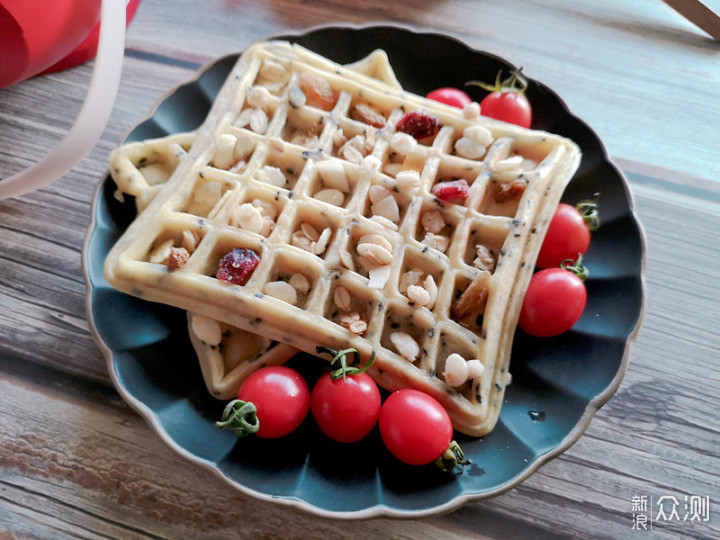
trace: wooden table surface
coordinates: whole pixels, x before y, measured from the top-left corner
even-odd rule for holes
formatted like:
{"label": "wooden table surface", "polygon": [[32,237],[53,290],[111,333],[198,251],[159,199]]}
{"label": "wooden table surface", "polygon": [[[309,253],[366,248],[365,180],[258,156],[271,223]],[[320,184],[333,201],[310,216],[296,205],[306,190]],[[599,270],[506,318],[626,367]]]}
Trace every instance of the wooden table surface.
{"label": "wooden table surface", "polygon": [[[121,87],[111,121],[94,150],[66,176],[47,188],[0,204],[0,537],[21,538],[398,538],[720,538],[720,306],[716,300],[720,294],[720,181],[719,136],[720,46],[658,0],[579,2],[512,0],[492,3],[469,0],[339,0],[322,2],[226,0],[144,0],[129,32]],[[166,91],[192,77],[199,65],[270,36],[338,22],[365,23],[396,22],[457,37],[468,45],[501,55],[558,92],[575,113],[596,129],[616,163],[627,175],[647,240],[647,311],[625,378],[615,396],[598,413],[581,440],[518,487],[491,500],[467,504],[447,514],[415,520],[376,519],[350,522],[322,519],[238,494],[209,472],[176,455],[120,397],[112,385],[104,359],[87,327],[81,253],[94,186],[106,175],[108,154]],[[46,154],[66,133],[81,106],[93,67],[89,64],[63,73],[33,79],[0,91],[0,177],[5,178]],[[652,531],[633,531],[633,501],[640,496],[710,501],[705,520],[656,522]]]}

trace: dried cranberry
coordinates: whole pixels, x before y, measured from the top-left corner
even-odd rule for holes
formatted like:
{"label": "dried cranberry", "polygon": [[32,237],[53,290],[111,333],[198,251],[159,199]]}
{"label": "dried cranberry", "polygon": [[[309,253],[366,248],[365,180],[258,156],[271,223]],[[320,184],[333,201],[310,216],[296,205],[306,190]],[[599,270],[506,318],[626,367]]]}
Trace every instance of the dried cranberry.
{"label": "dried cranberry", "polygon": [[237,248],[224,255],[219,262],[217,274],[217,279],[230,284],[244,285],[248,280],[259,263],[261,259],[254,250],[243,248]]}
{"label": "dried cranberry", "polygon": [[469,186],[466,180],[462,179],[440,182],[434,185],[431,189],[431,194],[439,199],[444,201],[456,199],[466,199],[469,195]]}
{"label": "dried cranberry", "polygon": [[413,111],[405,115],[396,125],[396,131],[403,132],[409,134],[418,140],[433,136],[438,133],[443,124],[439,118],[429,113]]}

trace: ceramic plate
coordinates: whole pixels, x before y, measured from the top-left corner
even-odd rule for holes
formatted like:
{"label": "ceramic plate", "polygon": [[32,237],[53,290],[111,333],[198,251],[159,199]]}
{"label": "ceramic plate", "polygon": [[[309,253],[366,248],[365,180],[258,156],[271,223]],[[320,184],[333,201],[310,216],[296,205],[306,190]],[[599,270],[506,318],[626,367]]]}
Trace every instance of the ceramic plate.
{"label": "ceramic plate", "polygon": [[[118,390],[172,448],[189,459],[216,472],[241,492],[329,517],[352,518],[379,516],[417,517],[449,510],[467,501],[488,498],[519,484],[540,466],[572,445],[583,433],[597,409],[608,400],[620,384],[644,308],[644,242],[626,181],[607,155],[599,138],[585,123],[573,115],[555,93],[539,82],[531,81],[527,94],[535,109],[533,127],[558,133],[576,141],[584,153],[581,165],[563,197],[573,203],[601,192],[601,225],[586,256],[591,275],[587,283],[589,299],[584,315],[570,332],[553,339],[533,339],[518,331],[511,356],[512,384],[508,387],[499,423],[492,433],[481,439],[456,436],[472,463],[462,473],[446,474],[431,467],[406,467],[387,454],[376,431],[361,443],[345,446],[331,443],[320,434],[311,419],[286,440],[240,439],[213,426],[224,406],[207,393],[188,339],[184,312],[117,293],[105,282],[101,266],[110,248],[135,215],[134,201],[118,202],[113,195],[115,186],[109,177],[100,183],[94,198],[92,221],[86,240],[84,263],[88,288],[88,317]],[[462,87],[470,79],[494,80],[498,71],[514,67],[498,57],[471,49],[453,38],[395,27],[321,28],[299,36],[281,36],[341,63],[356,61],[377,48],[385,49],[404,89],[423,95],[440,86]],[[128,142],[198,128],[238,55],[214,61],[192,81],[172,91],[128,137]],[[319,363],[298,358],[291,361],[311,379],[319,373]]]}

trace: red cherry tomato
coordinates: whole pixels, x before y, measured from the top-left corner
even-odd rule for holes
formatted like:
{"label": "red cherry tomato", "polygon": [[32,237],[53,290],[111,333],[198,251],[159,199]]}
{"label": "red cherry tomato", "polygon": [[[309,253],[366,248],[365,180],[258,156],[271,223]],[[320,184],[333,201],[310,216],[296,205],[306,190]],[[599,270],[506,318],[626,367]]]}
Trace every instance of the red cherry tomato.
{"label": "red cherry tomato", "polygon": [[308,413],[310,404],[310,392],[307,384],[300,374],[292,369],[285,366],[269,366],[258,370],[249,376],[242,385],[238,394],[238,399],[247,402],[251,402],[256,406],[259,423],[259,428],[255,435],[267,439],[282,437],[297,429]]}
{"label": "red cherry tomato", "polygon": [[327,372],[316,382],[311,395],[311,408],[314,419],[323,433],[333,440],[344,443],[355,442],[367,436],[377,422],[380,413],[381,399],[377,384],[365,373],[361,373],[338,378],[333,380]]}
{"label": "red cherry tomato", "polygon": [[587,300],[587,293],[583,280],[570,271],[558,267],[541,270],[531,278],[523,303],[519,319],[519,325],[527,334],[537,337],[550,337],[558,335],[568,330],[575,324],[582,314]]}
{"label": "red cherry tomato", "polygon": [[494,91],[485,97],[480,103],[482,115],[488,117],[529,128],[532,121],[532,111],[530,103],[524,93],[509,91]]}
{"label": "red cherry tomato", "polygon": [[585,255],[591,240],[591,232],[583,216],[575,207],[562,202],[558,207],[550,223],[537,259],[537,266],[541,268],[548,268],[559,267],[562,262],[567,259],[577,260],[578,254]]}
{"label": "red cherry tomato", "polygon": [[426,95],[427,98],[433,100],[452,106],[462,109],[472,102],[472,98],[466,93],[460,89],[449,87],[443,87],[432,91]]}
{"label": "red cherry tomato", "polygon": [[389,451],[399,460],[412,465],[425,465],[438,459],[450,446],[453,430],[449,415],[439,402],[429,395],[414,389],[401,389],[390,395],[382,406],[379,421],[379,428],[382,439]]}

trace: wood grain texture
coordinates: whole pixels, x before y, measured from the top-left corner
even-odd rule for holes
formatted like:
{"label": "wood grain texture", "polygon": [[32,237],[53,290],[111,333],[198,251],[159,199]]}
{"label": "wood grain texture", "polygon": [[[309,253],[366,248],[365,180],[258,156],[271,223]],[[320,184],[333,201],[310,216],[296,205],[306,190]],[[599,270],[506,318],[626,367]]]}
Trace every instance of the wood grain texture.
{"label": "wood grain texture", "polygon": [[[330,0],[316,2],[215,0],[210,2],[144,0],[130,30],[121,88],[111,121],[98,145],[72,172],[50,187],[11,201],[0,201],[0,448],[0,538],[355,538],[362,535],[371,538],[720,538],[720,456],[717,449],[720,370],[720,250],[716,247],[720,221],[720,160],[714,159],[720,108],[706,105],[717,97],[718,45],[661,3],[648,0],[606,3],[515,0],[510,2]],[[598,133],[629,175],[638,213],[648,238],[647,312],[627,374],[617,394],[599,412],[582,438],[566,453],[546,465],[519,487],[490,501],[468,504],[449,514],[420,520],[374,520],[346,523],[320,519],[240,495],[215,476],[175,455],[112,388],[105,361],[90,335],[86,320],[81,255],[93,188],[106,174],[108,154],[168,89],[192,77],[197,66],[266,37],[339,21],[356,23],[395,22],[446,33],[524,66],[527,73],[554,88]],[[82,103],[92,64],[0,90],[0,178],[19,171],[53,148],[69,128]],[[632,496],[710,496],[710,522],[657,524],[652,533],[632,532]],[[669,114],[678,101],[684,103],[683,114]]]}
{"label": "wood grain texture", "polygon": [[720,41],[720,16],[714,12],[704,4],[697,0],[663,0],[667,5],[671,7],[699,28],[703,30],[717,41]]}

